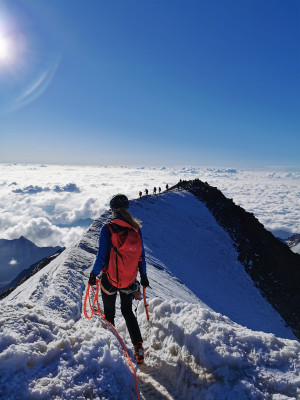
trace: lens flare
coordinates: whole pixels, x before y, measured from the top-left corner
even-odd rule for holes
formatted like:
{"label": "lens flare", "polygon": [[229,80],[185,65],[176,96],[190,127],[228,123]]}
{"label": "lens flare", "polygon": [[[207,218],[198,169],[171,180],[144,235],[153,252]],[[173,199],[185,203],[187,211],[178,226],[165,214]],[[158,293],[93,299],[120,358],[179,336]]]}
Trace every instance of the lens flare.
{"label": "lens flare", "polygon": [[0,35],[0,60],[7,60],[9,57],[10,49],[10,45],[9,40],[5,37]]}
{"label": "lens flare", "polygon": [[0,12],[0,115],[4,113],[10,112],[25,106],[30,103],[37,100],[46,90],[51,83],[60,64],[62,53],[61,43],[55,31],[53,20],[45,15],[42,8],[28,5],[26,0],[20,0],[17,6],[12,5],[11,0],[0,0],[0,5],[4,1],[6,5],[5,10]]}
{"label": "lens flare", "polygon": [[9,66],[14,63],[16,55],[16,47],[13,39],[0,33],[0,67],[3,66]]}

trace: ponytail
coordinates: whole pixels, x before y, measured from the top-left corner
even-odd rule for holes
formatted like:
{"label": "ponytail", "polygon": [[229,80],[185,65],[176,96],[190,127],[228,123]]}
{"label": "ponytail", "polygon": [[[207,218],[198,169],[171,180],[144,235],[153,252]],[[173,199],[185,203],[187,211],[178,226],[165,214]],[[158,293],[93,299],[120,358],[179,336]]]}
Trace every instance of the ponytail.
{"label": "ponytail", "polygon": [[118,214],[122,216],[126,222],[130,224],[133,228],[137,229],[141,229],[142,226],[141,221],[138,220],[134,218],[133,217],[128,211],[126,208],[122,207],[122,208],[115,209],[113,210],[114,214],[114,216],[116,216],[115,214]]}

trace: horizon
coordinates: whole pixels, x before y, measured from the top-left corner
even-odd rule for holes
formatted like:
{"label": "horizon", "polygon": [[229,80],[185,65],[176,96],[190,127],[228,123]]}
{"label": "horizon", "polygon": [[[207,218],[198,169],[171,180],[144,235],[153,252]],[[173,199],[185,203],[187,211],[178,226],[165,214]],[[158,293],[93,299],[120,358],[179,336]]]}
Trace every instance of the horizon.
{"label": "horizon", "polygon": [[225,165],[217,164],[212,165],[190,164],[176,164],[160,163],[154,164],[140,163],[134,163],[130,164],[122,163],[111,164],[107,163],[104,164],[99,162],[100,163],[57,163],[35,162],[14,162],[11,161],[7,162],[0,162],[0,166],[23,166],[46,167],[77,167],[112,168],[132,168],[137,169],[150,168],[157,169],[170,168],[168,169],[177,168],[185,168],[208,169],[213,169],[228,170],[232,169],[240,171],[259,171],[278,170],[284,172],[300,172],[300,164],[296,165],[273,165],[251,166],[242,166],[229,164]]}
{"label": "horizon", "polygon": [[280,167],[299,168],[300,122],[298,107],[300,96],[299,16],[300,3],[295,1],[233,1],[226,4],[219,0],[209,3],[205,1],[136,1],[107,3],[103,1],[65,1],[41,2],[37,0],[0,0],[0,134],[1,140],[0,163],[22,163],[62,165],[164,165],[168,166],[181,165],[230,166],[234,168],[265,168],[271,165]]}

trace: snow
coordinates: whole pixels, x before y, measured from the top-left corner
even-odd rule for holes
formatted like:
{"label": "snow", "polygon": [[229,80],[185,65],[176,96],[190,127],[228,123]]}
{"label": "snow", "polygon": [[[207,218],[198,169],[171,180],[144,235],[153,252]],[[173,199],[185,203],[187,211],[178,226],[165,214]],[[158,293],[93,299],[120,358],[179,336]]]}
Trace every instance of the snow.
{"label": "snow", "polygon": [[299,243],[296,245],[291,247],[291,250],[296,253],[300,254],[300,243]]}
{"label": "snow", "polygon": [[148,348],[147,364],[141,370],[141,379],[145,382],[151,382],[152,376],[160,382],[162,386],[166,388],[169,398],[188,399],[266,399],[273,394],[288,394],[289,398],[296,398],[296,393],[300,394],[300,386],[299,343],[295,341],[285,340],[277,338],[272,334],[264,334],[243,328],[220,314],[208,310],[199,305],[180,302],[176,300],[166,301],[154,299],[150,303],[149,310],[155,322],[150,327],[143,318],[141,326]]}
{"label": "snow", "polygon": [[153,251],[160,261],[154,262],[164,268],[165,266],[208,306],[215,311],[228,316],[233,320],[252,329],[270,332],[282,337],[294,338],[293,334],[285,327],[280,317],[271,306],[260,294],[245,271],[243,266],[237,261],[237,253],[233,246],[233,241],[229,236],[217,223],[208,209],[191,194],[184,191],[176,191],[156,198],[150,197],[135,201],[131,206],[132,213],[144,222],[143,227],[143,237],[147,247],[147,260],[149,265],[153,264],[151,259]]}
{"label": "snow", "polygon": [[[216,223],[206,208],[191,195],[185,192],[175,192],[133,202],[129,210],[144,221],[143,232],[146,249],[148,274],[152,289],[148,289],[150,322],[146,320],[143,302],[137,304],[137,315],[144,341],[146,361],[137,371],[141,399],[149,400],[154,399],[227,399],[297,399],[300,395],[300,345],[275,312],[258,293],[236,260],[236,255],[228,236]],[[99,228],[110,216],[106,213],[96,220],[80,241],[72,245],[43,269],[25,282],[0,303],[0,391],[2,398],[9,399],[132,399],[136,398],[134,380],[123,350],[114,334],[101,318],[95,315],[90,321],[84,318],[82,308],[86,285],[97,247]],[[118,309],[115,327],[126,343],[132,358],[131,346],[125,323]]]}
{"label": "snow", "polygon": [[49,316],[46,310],[26,305],[6,305],[2,315],[1,321],[3,325],[2,317],[8,320],[1,334],[1,354],[0,358],[1,372],[0,385],[3,398],[7,399],[43,399],[47,398],[56,399],[78,399],[93,398],[94,391],[104,399],[111,399],[132,398],[135,389],[132,383],[132,375],[126,364],[118,342],[100,320],[89,321],[81,318],[77,323],[71,320],[64,323],[56,321]]}

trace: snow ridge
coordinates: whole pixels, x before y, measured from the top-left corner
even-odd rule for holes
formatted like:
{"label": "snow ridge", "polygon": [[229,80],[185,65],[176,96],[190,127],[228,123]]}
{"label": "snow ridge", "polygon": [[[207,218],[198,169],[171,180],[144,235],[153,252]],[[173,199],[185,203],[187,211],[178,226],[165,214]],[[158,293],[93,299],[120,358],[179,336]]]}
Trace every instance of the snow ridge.
{"label": "snow ridge", "polygon": [[[233,321],[226,314],[214,312],[212,302],[209,307],[201,296],[202,289],[209,284],[209,276],[202,275],[204,283],[192,286],[190,278],[197,265],[202,272],[207,268],[213,268],[216,258],[206,258],[204,263],[199,262],[199,253],[194,257],[189,248],[185,233],[200,234],[203,222],[206,232],[214,231],[219,239],[212,244],[217,254],[227,240],[213,223],[206,208],[189,193],[179,192],[131,202],[130,208],[134,215],[143,219],[148,273],[152,289],[147,290],[151,321],[147,322],[143,304],[138,302],[137,315],[143,336],[146,353],[146,363],[137,370],[142,399],[218,399],[222,400],[235,399],[297,399],[300,394],[300,344],[295,340],[277,337],[272,333],[251,330]],[[108,220],[110,214],[106,213],[94,222],[79,242],[67,249],[48,265],[25,282],[0,303],[0,392],[4,399],[90,399],[95,398],[111,400],[136,399],[133,377],[118,340],[99,316],[87,321],[83,316],[82,307],[88,276],[95,257],[100,226]],[[181,248],[188,248],[184,258],[191,260],[182,269],[175,265],[182,263],[172,243],[174,236],[179,238]],[[118,310],[116,324],[117,330],[130,348],[130,342],[125,323]],[[214,285],[211,289],[213,297],[219,297],[215,302],[216,307],[230,305],[226,298],[228,291],[219,292]],[[275,322],[271,327],[292,338],[292,334],[274,314]],[[235,253],[230,247],[225,260],[234,264]],[[257,318],[263,321],[267,309],[257,309]],[[160,233],[157,229],[158,220],[168,231]],[[243,310],[242,305],[235,312],[236,319]],[[187,221],[180,232],[177,227]],[[183,216],[174,221],[174,214]],[[206,236],[202,233],[202,243]]]}

